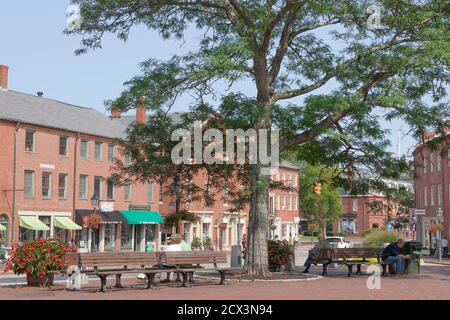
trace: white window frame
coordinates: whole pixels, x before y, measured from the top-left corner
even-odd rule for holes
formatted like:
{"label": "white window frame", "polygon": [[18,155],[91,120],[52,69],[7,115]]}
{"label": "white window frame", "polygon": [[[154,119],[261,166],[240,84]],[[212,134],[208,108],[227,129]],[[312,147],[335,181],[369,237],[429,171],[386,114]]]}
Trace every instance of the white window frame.
{"label": "white window frame", "polygon": [[[59,173],[58,176],[58,198],[61,200],[65,200],[67,199],[68,185],[68,174],[66,173]],[[61,176],[65,177],[64,178],[64,193],[63,197],[61,197],[60,192],[62,189],[60,184],[61,180]]]}
{"label": "white window frame", "polygon": [[353,200],[352,198],[352,212],[357,212],[358,210],[359,201],[358,201],[359,199],[358,198],[354,198]]}
{"label": "white window frame", "polygon": [[[100,162],[103,160],[102,155],[103,143],[99,141],[95,141],[94,144],[94,160]],[[99,146],[100,147],[99,154],[97,154],[97,146]],[[99,157],[96,156],[99,155]]]}
{"label": "white window frame", "polygon": [[[51,199],[52,197],[52,173],[50,172],[42,172],[41,175],[41,195],[42,199]],[[44,186],[43,182],[44,178],[44,175],[48,175],[48,195],[46,196],[45,197],[43,193],[44,191]]]}
{"label": "white window frame", "polygon": [[435,204],[434,198],[435,194],[435,187],[434,185],[430,185],[430,206],[434,206]]}
{"label": "white window frame", "polygon": [[[25,152],[34,153],[36,152],[36,131],[31,129],[26,129],[25,132]],[[32,143],[32,150],[27,150],[26,145],[27,141],[27,137],[26,139],[28,133],[31,133],[32,135],[33,140]]]}
{"label": "white window frame", "polygon": [[[84,200],[88,199],[89,195],[88,194],[89,187],[88,189],[89,181],[89,177],[90,176],[81,174],[79,180],[79,198]],[[82,178],[85,178],[85,182],[84,186],[82,184]],[[82,188],[83,186],[84,188],[84,190],[82,190]],[[83,192],[84,194],[81,193]]]}
{"label": "white window frame", "polygon": [[[80,146],[80,159],[83,160],[88,160],[89,158],[89,140],[87,139],[81,139]],[[83,149],[82,147],[85,142],[86,148],[86,154],[87,155],[83,156]]]}
{"label": "white window frame", "polygon": [[[115,158],[116,146],[117,145],[112,144],[108,144],[108,163],[113,164]],[[110,159],[110,150],[112,146],[112,156]]]}
{"label": "white window frame", "polygon": [[428,186],[424,186],[424,206],[427,207],[428,205]]}
{"label": "white window frame", "polygon": [[283,198],[282,205],[282,210],[285,210],[286,208],[286,194],[283,194],[282,200]]}
{"label": "white window frame", "polygon": [[292,207],[293,201],[293,197],[292,199],[293,195],[292,192],[289,192],[288,197],[288,210],[291,211],[292,211],[293,205]]}
{"label": "white window frame", "polygon": [[[131,201],[132,199],[132,183],[130,182],[128,182],[124,184],[124,201]],[[127,188],[129,188],[128,191],[127,191]],[[127,193],[128,192],[128,196],[127,198]]]}
{"label": "white window frame", "polygon": [[276,197],[276,209],[279,210],[280,210],[281,206],[281,198],[280,194],[277,194]]}
{"label": "white window frame", "polygon": [[[147,185],[147,202],[149,203],[153,203],[154,201],[154,186],[153,182],[148,182]],[[151,190],[151,192],[148,191]]]}
{"label": "white window frame", "polygon": [[438,184],[437,190],[438,196],[438,206],[442,206],[443,202],[443,191],[442,184]]}
{"label": "white window frame", "polygon": [[24,192],[24,197],[30,198],[35,196],[35,171],[31,170],[24,170],[24,190],[25,190],[25,181],[26,175],[27,173],[31,174],[31,194],[26,195],[25,191]]}

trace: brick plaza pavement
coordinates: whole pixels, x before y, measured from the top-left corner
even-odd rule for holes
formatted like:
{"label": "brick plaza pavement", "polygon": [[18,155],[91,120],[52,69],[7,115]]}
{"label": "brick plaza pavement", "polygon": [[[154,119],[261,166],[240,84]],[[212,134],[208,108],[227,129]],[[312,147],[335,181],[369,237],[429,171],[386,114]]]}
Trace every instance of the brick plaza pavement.
{"label": "brick plaza pavement", "polygon": [[[115,289],[105,293],[97,293],[98,281],[90,281],[89,287],[77,292],[66,291],[63,285],[59,284],[51,289],[46,289],[21,287],[0,287],[0,299],[24,299],[28,300],[49,299],[53,300],[68,299],[96,300],[131,299],[166,300],[192,300],[201,299],[212,300],[216,299],[231,300],[293,299],[398,299],[402,300],[419,299],[441,299],[450,300],[450,292],[448,288],[450,281],[450,267],[440,265],[422,267],[422,274],[418,276],[397,277],[391,276],[381,279],[381,290],[369,290],[366,285],[367,275],[346,278],[346,270],[342,268],[330,269],[330,277],[310,281],[292,282],[233,282],[229,285],[223,286],[214,285],[212,281],[198,280],[198,285],[193,288],[179,288],[178,284],[166,285],[161,285],[158,290],[149,290],[141,289],[145,284],[139,284],[133,279],[126,279],[123,283],[129,287],[123,289]],[[320,274],[320,268],[311,269],[313,273]],[[107,285],[114,285],[113,277]]]}

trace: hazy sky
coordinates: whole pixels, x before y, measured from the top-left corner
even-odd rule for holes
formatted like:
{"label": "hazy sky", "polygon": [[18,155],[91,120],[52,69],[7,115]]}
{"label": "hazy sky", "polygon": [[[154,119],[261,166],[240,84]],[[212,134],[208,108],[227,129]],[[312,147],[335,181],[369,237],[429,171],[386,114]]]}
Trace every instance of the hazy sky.
{"label": "hazy sky", "polygon": [[[199,39],[195,33],[186,36],[184,43],[172,41],[164,41],[155,33],[142,28],[135,28],[126,44],[110,35],[104,38],[102,50],[93,51],[81,56],[75,56],[73,51],[79,47],[80,39],[76,37],[69,37],[63,34],[66,22],[66,11],[69,5],[70,0],[0,0],[0,30],[2,30],[0,45],[0,64],[10,65],[9,89],[32,94],[42,90],[45,97],[59,100],[77,105],[95,108],[105,113],[103,101],[117,97],[123,89],[122,83],[140,72],[137,64],[151,57],[163,60],[176,53],[180,54],[196,47]],[[396,151],[395,146],[398,135],[402,136],[400,129],[406,129],[401,122],[387,123],[385,127],[391,129],[392,151]],[[406,137],[401,140],[401,153],[405,153],[415,143],[411,137]],[[182,101],[176,105],[177,110],[187,109],[188,100]],[[245,92],[252,92],[251,83],[241,88]]]}

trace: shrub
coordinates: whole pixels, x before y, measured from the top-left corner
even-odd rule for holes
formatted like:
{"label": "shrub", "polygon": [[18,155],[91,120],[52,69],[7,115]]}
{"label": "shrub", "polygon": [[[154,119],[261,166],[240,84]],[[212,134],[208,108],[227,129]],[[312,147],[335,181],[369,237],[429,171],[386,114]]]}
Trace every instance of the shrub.
{"label": "shrub", "polygon": [[203,238],[203,245],[208,247],[211,246],[212,242],[211,244],[211,238],[207,236]]}
{"label": "shrub", "polygon": [[277,240],[269,240],[268,243],[268,256],[269,264],[270,266],[279,267],[287,265],[289,256],[292,252],[289,248],[289,244],[286,240],[281,241]]}
{"label": "shrub", "polygon": [[191,245],[192,248],[200,248],[202,244],[202,242],[201,238],[197,237],[194,237],[192,242]]}
{"label": "shrub", "polygon": [[62,270],[65,268],[64,263],[64,256],[67,251],[72,251],[76,252],[76,247],[72,247],[65,244],[56,239],[51,238],[47,239],[25,241],[20,245],[14,246],[6,263],[6,271],[12,270],[16,275],[27,274],[43,277],[47,275],[52,271]]}
{"label": "shrub", "polygon": [[373,231],[368,234],[368,235],[364,237],[363,241],[363,245],[366,247],[382,248],[384,243],[390,243],[395,242],[399,239],[399,235],[395,233],[384,231],[373,230]]}

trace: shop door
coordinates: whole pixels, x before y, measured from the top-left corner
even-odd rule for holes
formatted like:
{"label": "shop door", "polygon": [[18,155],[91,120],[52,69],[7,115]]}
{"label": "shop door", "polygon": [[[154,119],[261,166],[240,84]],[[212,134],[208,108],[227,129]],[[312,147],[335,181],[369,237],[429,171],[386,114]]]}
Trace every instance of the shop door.
{"label": "shop door", "polygon": [[91,252],[98,252],[99,250],[99,229],[91,229]]}
{"label": "shop door", "polygon": [[142,240],[141,233],[141,225],[135,225],[134,249],[135,252],[140,252],[141,250],[141,238]]}

